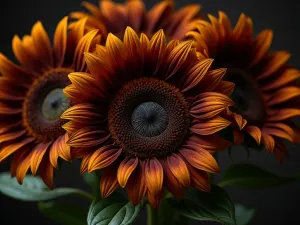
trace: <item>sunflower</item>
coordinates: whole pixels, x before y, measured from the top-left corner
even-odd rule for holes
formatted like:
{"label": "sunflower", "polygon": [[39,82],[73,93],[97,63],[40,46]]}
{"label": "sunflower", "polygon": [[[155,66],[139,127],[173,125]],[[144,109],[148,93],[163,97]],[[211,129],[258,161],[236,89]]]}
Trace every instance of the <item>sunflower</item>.
{"label": "sunflower", "polygon": [[268,29],[262,31],[255,37],[253,37],[253,24],[251,19],[242,13],[236,25],[233,29],[229,20],[225,13],[219,11],[219,18],[209,15],[210,22],[204,21],[198,21],[197,30],[188,33],[187,36],[195,41],[195,45],[200,59],[211,58],[215,58],[214,68],[227,67],[228,69],[224,79],[235,83],[235,89],[231,97],[236,103],[232,110],[232,115],[238,127],[234,130],[235,138],[239,144],[243,142],[243,139],[252,136],[258,145],[264,146],[269,153],[274,152],[277,157],[281,160],[285,158],[287,151],[283,143],[283,139],[293,142],[295,141],[295,126],[290,119],[300,115],[300,110],[298,106],[295,102],[300,97],[300,89],[297,81],[300,76],[300,72],[290,66],[287,62],[290,57],[289,53],[285,51],[281,51],[273,52],[269,50],[273,36],[273,32]]}
{"label": "sunflower", "polygon": [[74,105],[62,114],[62,118],[70,121],[64,127],[70,135],[68,143],[82,158],[81,172],[89,172],[103,168],[100,186],[102,197],[108,197],[118,186],[127,187],[128,196],[135,205],[146,194],[152,206],[157,207],[162,197],[163,186],[177,197],[183,197],[183,189],[187,186],[193,186],[203,191],[210,191],[207,172],[214,173],[219,171],[218,165],[211,153],[228,147],[229,143],[215,134],[231,123],[218,115],[234,103],[228,96],[214,91],[218,89],[226,89],[227,85],[220,81],[227,69],[210,70],[213,59],[198,60],[195,49],[192,48],[192,41],[179,43],[176,39],[167,44],[163,30],[157,31],[150,40],[143,32],[139,38],[136,32],[128,26],[125,33],[123,42],[111,33],[108,36],[105,46],[97,45],[95,53],[85,53],[85,59],[90,73],[75,72],[68,75],[72,83],[63,90]]}
{"label": "sunflower", "polygon": [[124,36],[125,27],[130,26],[138,33],[144,32],[149,36],[151,36],[160,29],[163,29],[168,39],[173,40],[173,39],[182,40],[186,32],[190,31],[195,20],[203,17],[199,13],[201,6],[198,4],[190,4],[177,11],[174,10],[174,2],[171,0],[162,1],[156,4],[148,11],[145,8],[145,6],[142,0],[128,0],[122,4],[109,0],[99,0],[99,7],[98,7],[88,2],[83,2],[82,4],[90,13],[82,12],[75,12],[71,13],[71,18],[78,19],[87,18],[86,29],[97,28],[103,37],[102,41],[105,41],[108,33],[112,33],[121,38]]}
{"label": "sunflower", "polygon": [[67,75],[71,72],[78,71],[83,71],[86,67],[83,58],[83,52],[88,51],[95,42],[101,42],[96,30],[84,35],[85,20],[81,20],[73,30],[67,31],[68,22],[67,16],[61,20],[57,26],[54,36],[53,47],[48,36],[40,22],[35,23],[31,31],[31,35],[25,35],[22,40],[18,36],[14,36],[12,43],[13,51],[21,66],[15,64],[2,54],[0,54],[0,92],[0,140],[1,144],[0,157],[0,162],[14,153],[11,163],[11,175],[16,177],[20,184],[30,167],[32,172],[35,176],[40,166],[40,175],[44,182],[51,188],[53,187],[53,169],[58,167],[57,161],[59,157],[65,160],[71,160],[70,149],[66,143],[68,139],[68,135],[61,126],[66,120],[60,119],[60,115],[70,106],[70,102],[63,92],[63,88],[67,86],[70,82]]}

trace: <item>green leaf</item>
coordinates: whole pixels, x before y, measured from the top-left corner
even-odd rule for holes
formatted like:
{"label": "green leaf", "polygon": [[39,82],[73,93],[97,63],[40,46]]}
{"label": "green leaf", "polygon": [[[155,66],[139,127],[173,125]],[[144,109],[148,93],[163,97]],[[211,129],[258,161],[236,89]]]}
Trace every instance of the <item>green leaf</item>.
{"label": "green leaf", "polygon": [[90,199],[94,198],[87,193],[78,189],[72,188],[59,188],[52,190],[48,189],[41,179],[39,177],[35,177],[31,175],[27,175],[24,180],[22,185],[19,184],[15,178],[11,178],[10,174],[8,172],[0,173],[0,192],[8,196],[19,200],[28,201],[40,201],[51,200],[60,197],[73,194],[74,195],[78,195]]}
{"label": "green leaf", "polygon": [[47,217],[52,220],[60,224],[65,225],[86,225],[86,222],[87,210],[84,209],[74,204],[67,203],[49,202],[39,202],[38,205],[39,210]]}
{"label": "green leaf", "polygon": [[253,217],[255,213],[255,209],[251,209],[244,206],[240,204],[235,204],[235,209],[236,221],[237,225],[245,225],[249,224],[249,223]]}
{"label": "green leaf", "polygon": [[127,225],[132,224],[137,216],[138,216],[144,205],[144,203],[142,202],[136,206],[133,206],[131,202],[129,202],[123,198],[124,197],[115,193],[109,197],[98,201],[94,201],[90,207],[88,215],[87,220],[88,225]]}
{"label": "green leaf", "polygon": [[236,225],[235,218],[235,214],[234,205],[226,192],[221,188],[212,184],[211,192],[201,192],[195,189],[188,189],[188,191],[185,195],[185,200],[179,200],[174,198],[167,200],[171,207],[176,210],[184,216],[195,220],[204,221],[215,221],[224,224],[229,224]]}
{"label": "green leaf", "polygon": [[224,176],[222,180],[219,185],[223,187],[228,186],[233,186],[246,189],[260,189],[274,187],[290,183],[296,180],[296,178],[280,177],[267,171],[252,164],[234,164],[225,171]]}
{"label": "green leaf", "polygon": [[83,174],[83,178],[87,184],[91,187],[91,191],[95,199],[101,199],[100,190],[100,175],[101,177],[100,171],[94,171],[90,173],[85,173]]}

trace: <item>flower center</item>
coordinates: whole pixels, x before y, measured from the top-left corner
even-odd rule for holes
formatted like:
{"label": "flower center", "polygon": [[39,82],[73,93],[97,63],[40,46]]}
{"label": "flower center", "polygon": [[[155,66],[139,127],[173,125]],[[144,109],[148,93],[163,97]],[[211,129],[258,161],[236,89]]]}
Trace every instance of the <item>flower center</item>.
{"label": "flower center", "polygon": [[260,90],[255,81],[252,77],[251,73],[242,69],[229,68],[226,75],[226,79],[235,83],[235,89],[231,97],[235,101],[236,105],[234,109],[237,113],[239,113],[247,120],[249,124],[256,125],[260,125],[264,122],[266,115],[264,102]]}
{"label": "flower center", "polygon": [[127,154],[137,156],[141,158],[162,157],[177,151],[179,147],[182,143],[189,129],[190,122],[190,118],[188,106],[184,98],[177,88],[163,81],[152,78],[140,78],[126,84],[117,94],[111,104],[108,115],[108,123],[110,132],[115,141],[120,145]]}
{"label": "flower center", "polygon": [[61,114],[70,106],[70,102],[66,96],[64,95],[63,88],[67,86],[70,82],[67,75],[73,70],[69,69],[60,68],[58,69],[54,69],[47,72],[43,75],[35,80],[28,92],[24,102],[23,109],[23,122],[28,131],[41,142],[46,142],[54,140],[66,132],[64,130],[61,126],[67,121],[60,119]]}

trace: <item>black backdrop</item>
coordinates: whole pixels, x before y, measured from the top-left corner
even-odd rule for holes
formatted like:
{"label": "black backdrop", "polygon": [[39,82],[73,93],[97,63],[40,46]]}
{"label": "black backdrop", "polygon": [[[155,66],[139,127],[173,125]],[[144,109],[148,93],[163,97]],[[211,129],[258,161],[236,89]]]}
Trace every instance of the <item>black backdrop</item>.
{"label": "black backdrop", "polygon": [[[201,3],[204,7],[204,12],[216,15],[218,10],[222,10],[229,14],[232,21],[236,21],[242,11],[253,18],[256,33],[265,28],[270,28],[274,30],[275,36],[272,48],[277,50],[285,49],[291,52],[293,56],[290,62],[300,69],[300,27],[299,23],[300,4],[300,0],[187,0],[175,0],[177,8],[187,3]],[[72,11],[81,9],[80,4],[81,0],[50,0],[46,1],[40,0],[2,0],[0,8],[0,51],[12,59],[11,40],[14,34],[23,35],[29,33],[33,23],[37,20],[41,20],[49,33],[53,34],[57,22],[64,16]],[[270,224],[276,225],[285,224],[299,224],[300,180],[298,182],[269,190],[255,191],[243,191],[232,188],[227,189],[234,201],[242,203],[249,207],[257,208],[257,212],[251,224],[261,225]],[[0,225],[6,225],[29,224],[44,224],[54,224],[39,214],[35,204],[13,200],[0,194]],[[280,175],[292,175],[300,172],[300,153],[299,146],[290,146],[290,159],[281,165],[274,157],[270,157],[266,152],[260,153],[252,153],[249,160],[257,165],[270,170]],[[79,168],[79,161],[72,164],[67,163],[63,164],[56,178],[57,186],[70,186],[88,189],[82,179],[78,174]],[[228,154],[224,152],[219,155],[219,161],[221,168],[225,168],[231,164]],[[233,152],[233,157],[236,162],[245,160],[246,154],[242,149],[236,148]],[[144,224],[145,218],[145,211],[138,219],[136,224]],[[9,166],[8,163],[0,164],[0,171],[8,170]],[[148,8],[157,1],[148,0],[146,3]],[[198,222],[192,224],[206,224]]]}

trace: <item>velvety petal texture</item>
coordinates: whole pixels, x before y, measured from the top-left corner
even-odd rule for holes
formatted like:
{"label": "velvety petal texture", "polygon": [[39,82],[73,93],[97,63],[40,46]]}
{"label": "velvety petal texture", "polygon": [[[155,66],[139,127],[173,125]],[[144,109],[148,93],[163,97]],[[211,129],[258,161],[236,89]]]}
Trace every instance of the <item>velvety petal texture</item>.
{"label": "velvety petal texture", "polygon": [[[299,135],[297,126],[290,121],[300,115],[299,106],[300,93],[299,90],[299,83],[300,71],[291,67],[288,62],[291,55],[285,51],[271,51],[270,48],[273,38],[273,34],[272,30],[266,29],[262,31],[256,36],[253,35],[253,23],[251,18],[242,13],[237,23],[233,28],[229,19],[225,13],[220,11],[218,18],[208,14],[209,21],[199,20],[195,23],[195,30],[188,32],[186,36],[190,39],[195,41],[193,47],[197,48],[197,54],[199,58],[208,60],[212,57],[216,62],[211,66],[217,69],[221,67],[226,67],[227,71],[222,82],[222,88],[217,88],[219,93],[228,93],[237,104],[233,105],[225,118],[231,121],[235,138],[235,144],[244,144],[249,145],[245,141],[250,139],[243,138],[246,135],[252,137],[258,145],[262,145],[266,148],[268,152],[274,152],[282,161],[286,152],[284,145],[277,143],[280,139],[285,139],[293,143],[299,142]],[[194,106],[192,113],[197,117],[200,118],[209,114],[200,115]],[[205,103],[205,99],[201,99],[203,107],[211,107]],[[235,83],[235,87],[231,86],[225,82],[229,81]],[[198,134],[200,129],[196,126]],[[220,106],[215,108],[216,112]]]}
{"label": "velvety petal texture", "polygon": [[[226,71],[225,69],[212,70],[213,59],[202,60],[198,58],[191,41],[180,42],[172,41],[167,44],[164,31],[160,30],[149,38],[146,34],[139,34],[127,26],[124,37],[120,39],[112,33],[108,34],[105,46],[98,45],[95,52],[84,54],[89,72],[75,72],[68,75],[72,83],[63,90],[74,104],[63,113],[62,118],[70,120],[64,127],[70,136],[68,143],[74,150],[74,157],[82,158],[81,172],[103,169],[103,174],[101,182],[101,193],[104,198],[112,193],[119,186],[126,188],[129,197],[133,204],[138,204],[145,194],[153,207],[158,207],[162,197],[163,189],[166,188],[177,197],[182,198],[184,187],[193,186],[202,191],[209,191],[210,187],[207,173],[219,173],[219,168],[216,161],[211,153],[222,150],[228,147],[230,143],[218,136],[217,132],[229,126],[231,122],[220,116],[234,104],[228,95],[214,91],[215,89],[234,85],[229,82],[222,86],[221,79]],[[102,5],[109,14],[122,18],[124,15],[114,8],[116,3],[102,1]],[[170,3],[166,0],[156,10],[161,13],[166,13]],[[140,1],[128,1],[128,4],[137,4],[140,8],[135,10],[143,10]],[[95,15],[100,16],[92,5],[86,4]],[[188,20],[190,18],[184,10],[180,18]],[[134,27],[139,25],[135,20]],[[192,13],[196,12],[192,6]]]}

